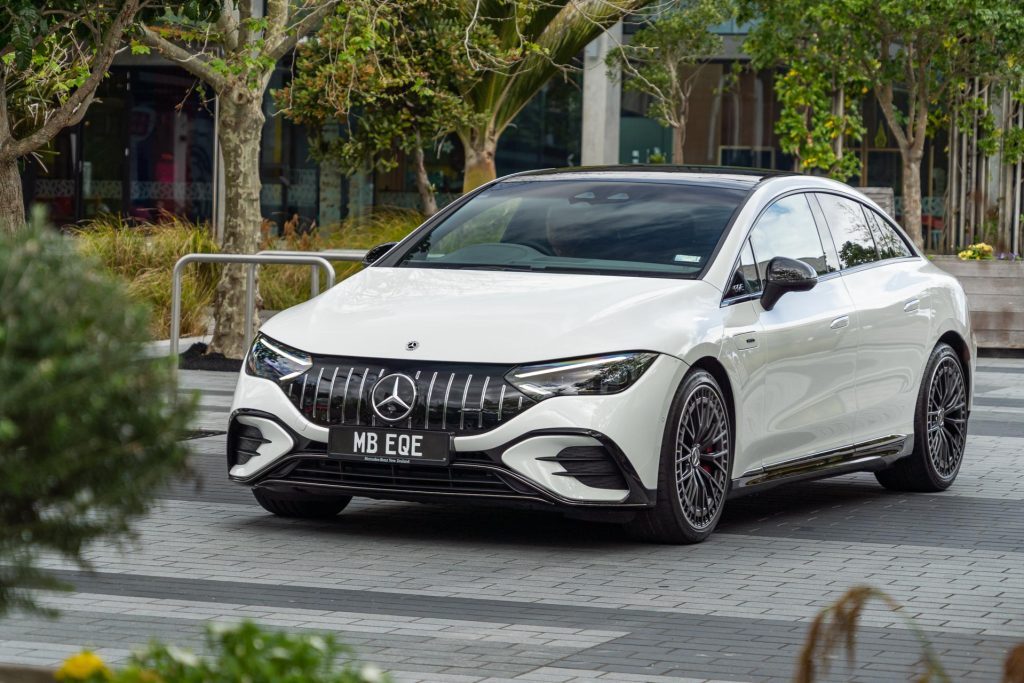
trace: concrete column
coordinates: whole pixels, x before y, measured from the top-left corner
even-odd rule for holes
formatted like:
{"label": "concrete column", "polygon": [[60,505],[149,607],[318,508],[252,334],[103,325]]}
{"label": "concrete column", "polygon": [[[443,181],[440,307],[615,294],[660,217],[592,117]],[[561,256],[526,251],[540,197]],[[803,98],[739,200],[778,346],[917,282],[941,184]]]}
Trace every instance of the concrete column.
{"label": "concrete column", "polygon": [[618,71],[610,75],[605,62],[608,53],[620,44],[622,39],[622,25],[620,21],[589,44],[584,51],[581,160],[583,165],[619,164],[619,131],[621,108],[621,80]]}

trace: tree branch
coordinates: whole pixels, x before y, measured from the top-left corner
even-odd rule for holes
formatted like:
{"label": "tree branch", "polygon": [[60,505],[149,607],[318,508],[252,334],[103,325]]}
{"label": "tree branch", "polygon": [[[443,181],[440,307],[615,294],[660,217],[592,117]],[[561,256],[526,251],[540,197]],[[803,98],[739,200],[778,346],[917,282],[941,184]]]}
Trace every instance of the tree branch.
{"label": "tree branch", "polygon": [[89,76],[75,91],[50,117],[42,126],[22,139],[16,140],[9,140],[7,145],[0,149],[0,157],[9,159],[24,156],[43,146],[59,133],[65,127],[77,124],[84,116],[89,105],[94,98],[96,89],[106,74],[128,25],[133,21],[139,5],[139,0],[124,0],[120,10],[108,29],[103,41],[98,47]]}
{"label": "tree branch", "polygon": [[239,36],[238,32],[239,26],[238,18],[236,15],[234,4],[232,0],[221,0],[220,14],[217,19],[216,25],[223,38],[224,44],[227,49],[232,51],[237,49],[239,44]]}
{"label": "tree branch", "polygon": [[287,30],[286,34],[281,36],[279,42],[275,45],[268,42],[269,47],[266,51],[267,56],[271,58],[276,62],[295,47],[299,40],[315,30],[323,20],[334,8],[338,0],[330,0],[308,14]]}
{"label": "tree branch", "polygon": [[216,72],[202,55],[193,54],[159,35],[147,26],[141,26],[142,33],[141,42],[146,45],[156,50],[163,56],[179,65],[193,75],[209,84],[218,94],[227,89],[228,83],[224,76]]}

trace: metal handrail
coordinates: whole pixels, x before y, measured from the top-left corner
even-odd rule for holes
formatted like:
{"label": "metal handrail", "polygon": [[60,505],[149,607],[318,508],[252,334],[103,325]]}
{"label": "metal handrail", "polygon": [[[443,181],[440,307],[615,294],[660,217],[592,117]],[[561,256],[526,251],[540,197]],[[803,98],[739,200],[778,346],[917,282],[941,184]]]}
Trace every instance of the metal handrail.
{"label": "metal handrail", "polygon": [[[339,249],[316,251],[272,250],[258,251],[259,255],[275,254],[280,255],[313,255],[320,256],[330,261],[362,262],[368,250],[354,249]],[[316,296],[320,293],[319,280],[319,268],[314,265],[311,269],[311,298]]]}
{"label": "metal handrail", "polygon": [[171,322],[170,337],[170,356],[177,357],[180,337],[181,299],[181,277],[186,265],[197,262],[208,263],[235,263],[247,265],[245,328],[246,347],[252,342],[253,317],[255,305],[255,266],[261,264],[306,265],[323,268],[327,277],[328,288],[334,287],[336,274],[328,259],[310,252],[301,253],[261,254],[188,254],[179,259],[174,266],[172,278]]}

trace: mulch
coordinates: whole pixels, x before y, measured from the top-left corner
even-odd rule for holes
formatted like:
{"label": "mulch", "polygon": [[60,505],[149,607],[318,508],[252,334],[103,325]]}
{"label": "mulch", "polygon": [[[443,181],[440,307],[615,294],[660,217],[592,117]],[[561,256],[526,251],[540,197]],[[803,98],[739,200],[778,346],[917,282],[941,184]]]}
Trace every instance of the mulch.
{"label": "mulch", "polygon": [[207,354],[208,345],[200,342],[192,345],[180,355],[179,369],[232,372],[237,372],[241,370],[242,360],[228,358],[219,353]]}

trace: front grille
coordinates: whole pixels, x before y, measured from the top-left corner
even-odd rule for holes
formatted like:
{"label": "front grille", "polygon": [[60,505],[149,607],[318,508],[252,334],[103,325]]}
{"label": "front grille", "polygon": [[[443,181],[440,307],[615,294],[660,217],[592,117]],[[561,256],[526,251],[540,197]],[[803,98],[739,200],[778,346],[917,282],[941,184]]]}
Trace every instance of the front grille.
{"label": "front grille", "polygon": [[[289,399],[308,420],[322,426],[348,425],[448,431],[460,435],[479,433],[493,428],[528,409],[535,402],[504,381],[504,377],[510,368],[505,366],[440,363],[420,363],[409,361],[318,357],[308,372],[282,386]],[[372,410],[370,399],[373,388],[381,378],[396,373],[405,374],[416,383],[416,402],[408,418],[396,423],[383,421]]]}
{"label": "front grille", "polygon": [[[400,490],[412,493],[457,493],[467,495],[495,495],[525,497],[534,495],[528,488],[511,478],[507,478],[492,470],[469,467],[460,467],[456,464],[445,466],[367,464],[324,458],[299,458],[283,465],[271,473],[268,478],[300,483],[345,485],[367,490],[379,489]],[[490,461],[484,455],[479,461]],[[465,461],[474,462],[472,456]]]}

